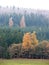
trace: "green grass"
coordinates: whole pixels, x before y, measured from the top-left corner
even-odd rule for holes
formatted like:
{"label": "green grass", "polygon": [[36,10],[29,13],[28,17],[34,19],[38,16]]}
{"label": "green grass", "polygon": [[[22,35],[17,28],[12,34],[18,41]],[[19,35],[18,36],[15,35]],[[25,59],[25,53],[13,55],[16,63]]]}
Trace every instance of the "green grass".
{"label": "green grass", "polygon": [[49,60],[37,59],[15,59],[7,60],[3,59],[5,60],[0,59],[0,65],[49,65]]}

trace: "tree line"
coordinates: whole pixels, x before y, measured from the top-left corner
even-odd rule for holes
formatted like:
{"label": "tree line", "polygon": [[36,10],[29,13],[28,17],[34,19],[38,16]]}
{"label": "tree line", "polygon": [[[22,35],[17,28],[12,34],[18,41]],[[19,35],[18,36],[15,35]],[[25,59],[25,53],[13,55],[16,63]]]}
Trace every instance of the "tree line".
{"label": "tree line", "polygon": [[[35,15],[34,13],[31,13],[30,14],[26,12],[24,12],[24,14],[18,12],[18,13],[13,12],[13,13],[4,13],[4,14],[0,14],[0,26],[5,26],[6,25],[6,26],[9,26],[9,20],[12,17],[12,20],[13,20],[13,26],[16,26],[19,27],[20,26],[20,22],[22,17],[24,16],[25,19],[26,26],[30,27],[29,26],[38,26],[38,27],[43,27],[44,26],[44,27],[49,27],[49,19],[44,14],[41,13],[41,14],[36,13]],[[18,13],[19,13],[19,14]]]}
{"label": "tree line", "polygon": [[[5,34],[4,35],[2,35],[2,37],[0,36],[0,58],[34,58],[34,59],[37,58],[37,59],[41,59],[42,58],[42,59],[49,59],[49,42],[45,40],[42,41],[40,41],[37,39],[37,36],[35,31],[32,33],[31,32],[27,32],[23,34],[20,34],[20,30],[19,30],[19,34],[16,31],[14,31],[15,32],[14,35],[12,34],[12,30],[10,35],[12,34],[12,36],[11,37],[14,36],[15,38],[12,39],[11,41],[11,38],[10,39],[7,39],[9,36],[8,34],[6,35],[6,38],[4,36],[5,36]],[[17,36],[15,37],[15,34],[17,33],[17,35],[19,36],[19,40],[17,39],[18,37]],[[7,43],[4,42],[7,40]],[[15,39],[14,41],[12,40]],[[5,32],[5,30],[3,32]],[[2,32],[1,30],[0,32]],[[8,32],[9,32],[9,29]],[[7,33],[7,31],[6,32]],[[2,38],[2,37],[4,37]],[[21,38],[21,37],[23,37]],[[4,40],[2,41],[2,40]],[[20,40],[22,40],[20,41]],[[20,35],[20,36],[19,35]],[[16,38],[17,37],[17,38]],[[16,38],[16,39],[15,38]],[[6,40],[5,40],[6,39]],[[16,41],[17,40],[17,41]],[[10,42],[9,41],[10,41]],[[12,42],[13,41],[13,42]],[[15,41],[16,41],[16,42]],[[2,42],[2,43],[1,43]],[[9,43],[8,42],[9,42]]]}

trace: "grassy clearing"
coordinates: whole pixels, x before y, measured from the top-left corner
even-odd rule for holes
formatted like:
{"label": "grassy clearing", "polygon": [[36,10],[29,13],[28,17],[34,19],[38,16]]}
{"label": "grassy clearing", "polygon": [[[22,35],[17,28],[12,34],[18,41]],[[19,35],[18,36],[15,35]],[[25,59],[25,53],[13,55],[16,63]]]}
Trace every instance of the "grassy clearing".
{"label": "grassy clearing", "polygon": [[49,65],[49,60],[37,59],[16,59],[4,60],[0,59],[0,65]]}

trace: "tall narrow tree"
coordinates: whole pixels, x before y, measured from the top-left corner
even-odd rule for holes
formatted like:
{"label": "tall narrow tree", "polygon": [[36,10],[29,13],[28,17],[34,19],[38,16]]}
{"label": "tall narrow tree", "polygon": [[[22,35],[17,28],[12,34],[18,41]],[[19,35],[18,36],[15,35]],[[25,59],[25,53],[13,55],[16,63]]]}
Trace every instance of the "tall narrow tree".
{"label": "tall narrow tree", "polygon": [[20,27],[22,28],[26,27],[25,20],[24,16],[22,16],[20,23]]}
{"label": "tall narrow tree", "polygon": [[13,23],[12,16],[9,20],[9,27],[12,27],[13,25]]}

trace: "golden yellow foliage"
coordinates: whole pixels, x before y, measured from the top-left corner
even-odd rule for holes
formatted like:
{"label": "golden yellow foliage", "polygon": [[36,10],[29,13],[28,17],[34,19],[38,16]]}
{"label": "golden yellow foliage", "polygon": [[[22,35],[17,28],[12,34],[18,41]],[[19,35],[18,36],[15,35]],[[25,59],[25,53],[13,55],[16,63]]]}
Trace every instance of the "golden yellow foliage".
{"label": "golden yellow foliage", "polygon": [[38,40],[37,40],[35,32],[31,33],[27,32],[29,33],[24,34],[23,39],[22,47],[26,49],[31,48],[32,45],[37,45],[38,44]]}
{"label": "golden yellow foliage", "polygon": [[32,44],[35,45],[39,44],[38,43],[38,41],[36,37],[36,33],[34,31],[31,35]]}
{"label": "golden yellow foliage", "polygon": [[25,48],[29,48],[30,47],[32,43],[31,42],[30,33],[26,33],[25,35],[24,33],[23,42],[22,46]]}

